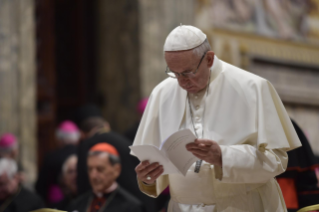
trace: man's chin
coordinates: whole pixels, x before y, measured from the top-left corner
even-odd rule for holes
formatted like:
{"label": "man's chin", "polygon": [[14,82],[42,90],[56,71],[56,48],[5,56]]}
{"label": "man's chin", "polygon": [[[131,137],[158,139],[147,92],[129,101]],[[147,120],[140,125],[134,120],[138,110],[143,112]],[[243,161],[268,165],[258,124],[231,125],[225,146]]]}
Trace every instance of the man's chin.
{"label": "man's chin", "polygon": [[100,187],[93,187],[92,189],[95,193],[99,193],[103,191],[104,190]]}
{"label": "man's chin", "polygon": [[197,93],[198,92],[196,88],[192,87],[190,88],[184,88],[184,90],[185,90],[189,93]]}

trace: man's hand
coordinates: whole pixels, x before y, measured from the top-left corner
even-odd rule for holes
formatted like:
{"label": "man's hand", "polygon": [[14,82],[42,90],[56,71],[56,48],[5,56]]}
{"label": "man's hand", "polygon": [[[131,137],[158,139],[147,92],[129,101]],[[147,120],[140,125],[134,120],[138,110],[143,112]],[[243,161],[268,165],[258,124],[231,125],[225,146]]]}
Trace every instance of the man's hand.
{"label": "man's hand", "polygon": [[147,184],[153,184],[156,180],[163,172],[164,171],[163,166],[156,162],[151,164],[147,161],[142,161],[135,169],[135,170],[137,174],[137,178]]}
{"label": "man's hand", "polygon": [[205,139],[196,139],[195,142],[190,143],[186,145],[187,150],[191,152],[197,157],[211,164],[216,165],[222,167],[222,155],[220,146],[214,141]]}

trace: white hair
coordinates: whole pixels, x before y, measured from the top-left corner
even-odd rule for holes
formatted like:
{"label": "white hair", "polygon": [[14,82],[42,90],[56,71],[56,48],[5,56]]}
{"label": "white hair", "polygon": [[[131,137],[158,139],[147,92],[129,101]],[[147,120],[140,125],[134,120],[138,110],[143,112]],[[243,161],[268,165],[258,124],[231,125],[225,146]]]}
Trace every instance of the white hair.
{"label": "white hair", "polygon": [[80,133],[78,131],[74,132],[66,132],[59,130],[57,130],[56,133],[56,137],[60,140],[65,144],[75,144],[79,141],[80,137]]}
{"label": "white hair", "polygon": [[7,174],[9,178],[11,178],[16,174],[18,170],[17,163],[16,164],[15,160],[7,158],[1,158],[0,161],[0,176],[4,175],[2,174]]}
{"label": "white hair", "polygon": [[202,57],[204,53],[211,50],[211,47],[207,39],[205,39],[205,40],[202,44],[197,47],[193,49],[193,54],[200,58]]}
{"label": "white hair", "polygon": [[63,175],[67,172],[69,163],[73,162],[77,163],[78,158],[77,157],[75,154],[70,155],[68,158],[67,158],[63,164],[62,169],[62,173]]}

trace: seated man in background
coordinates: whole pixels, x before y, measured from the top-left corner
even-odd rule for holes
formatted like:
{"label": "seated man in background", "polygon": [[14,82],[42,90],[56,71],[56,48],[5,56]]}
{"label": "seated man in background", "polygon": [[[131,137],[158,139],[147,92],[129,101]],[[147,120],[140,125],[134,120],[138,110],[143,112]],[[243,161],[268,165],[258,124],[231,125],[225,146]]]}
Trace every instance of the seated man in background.
{"label": "seated man in background", "polygon": [[103,118],[98,108],[92,105],[84,105],[76,111],[74,120],[77,122],[81,132],[81,141],[78,147],[77,154],[78,158],[77,171],[77,183],[78,195],[80,195],[91,190],[91,188],[87,171],[87,155],[90,148],[99,143],[106,143],[115,147],[118,152],[121,159],[121,164],[122,170],[117,180],[120,186],[125,189],[144,203],[147,212],[157,212],[156,199],[150,197],[142,193],[139,189],[136,179],[135,168],[139,162],[137,158],[130,155],[130,141],[123,136],[111,130],[110,124]]}
{"label": "seated man in background", "polygon": [[0,211],[11,212],[24,212],[39,209],[44,207],[42,200],[35,194],[20,186],[19,181],[19,177],[17,174],[17,170],[18,170],[16,162],[12,159],[6,158],[1,158],[0,161]]}
{"label": "seated man in background", "polygon": [[73,155],[69,156],[63,164],[60,182],[60,186],[62,190],[64,196],[63,200],[57,203],[52,205],[51,207],[54,208],[61,210],[66,210],[71,201],[74,200],[77,194],[77,187],[76,183],[77,173],[76,166],[77,168],[77,157],[74,153]]}
{"label": "seated man in background", "polygon": [[10,133],[4,133],[0,138],[0,158],[8,158],[12,159],[16,161],[18,165],[18,173],[17,175],[19,179],[19,183],[23,183],[25,176],[24,178],[23,168],[20,162],[18,162],[19,150],[19,145],[18,140],[15,135],[14,135]]}
{"label": "seated man in background", "polygon": [[142,203],[128,192],[119,186],[116,182],[116,180],[119,176],[121,172],[121,167],[119,155],[116,149],[112,145],[105,143],[100,143],[93,146],[88,152],[87,161],[89,179],[92,189],[91,191],[85,193],[72,202],[67,211],[90,212],[113,212],[131,212],[129,211],[139,212],[143,211]]}
{"label": "seated man in background", "polygon": [[122,164],[123,171],[119,177],[117,181],[122,187],[126,189],[134,195],[136,193],[142,193],[138,190],[134,169],[136,164],[131,162],[136,159],[129,155],[129,143],[127,139],[120,135],[114,132],[111,132],[109,125],[103,118],[99,117],[90,117],[83,122],[80,128],[82,137],[84,139],[80,144],[78,150],[78,163],[77,167],[78,175],[77,181],[78,189],[78,194],[80,195],[89,190],[90,190],[90,185],[87,170],[86,158],[88,153],[89,149],[96,144],[101,143],[107,143],[115,147],[118,152],[123,163]]}

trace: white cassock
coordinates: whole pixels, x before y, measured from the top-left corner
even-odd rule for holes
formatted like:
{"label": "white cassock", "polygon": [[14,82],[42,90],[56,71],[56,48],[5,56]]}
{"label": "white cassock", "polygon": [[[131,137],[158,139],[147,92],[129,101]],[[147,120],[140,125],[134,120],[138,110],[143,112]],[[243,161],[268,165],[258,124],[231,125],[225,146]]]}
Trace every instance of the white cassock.
{"label": "white cassock", "polygon": [[186,176],[175,174],[165,175],[158,178],[155,185],[149,186],[139,182],[140,190],[149,196],[156,197],[169,185],[171,196],[168,212],[238,212],[244,211],[257,212],[261,211],[274,212],[287,211],[281,191],[274,177],[285,171],[288,161],[287,151],[301,146],[299,139],[280,99],[274,88],[267,80],[226,63],[220,60],[215,56],[213,65],[211,69],[211,80],[207,96],[204,91],[197,94],[189,94],[190,106],[193,112],[194,130],[190,116],[190,111],[187,99],[187,92],[180,87],[176,79],[168,78],[155,87],[151,95],[142,119],[133,145],[152,144],[159,147],[162,141],[178,130],[188,128],[192,131],[196,130],[199,137],[216,141],[220,145],[222,153],[222,168],[203,162],[200,173],[194,173],[194,164],[189,170]]}

